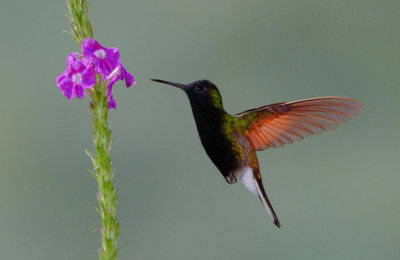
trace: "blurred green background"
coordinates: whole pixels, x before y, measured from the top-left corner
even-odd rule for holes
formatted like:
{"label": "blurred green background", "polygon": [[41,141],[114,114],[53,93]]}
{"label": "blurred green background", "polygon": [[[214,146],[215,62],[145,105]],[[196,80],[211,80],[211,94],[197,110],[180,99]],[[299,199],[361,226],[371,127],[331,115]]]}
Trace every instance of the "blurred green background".
{"label": "blurred green background", "polygon": [[[106,46],[119,46],[124,66],[136,76],[137,85],[128,90],[120,82],[114,92],[118,108],[110,113],[114,140],[112,158],[119,201],[118,208],[121,229],[119,259],[400,259],[400,253],[400,125],[399,120],[400,78],[400,2],[396,0],[374,1],[218,0],[186,1],[182,0],[110,1],[91,1],[89,12],[97,41]],[[0,12],[0,75],[1,83],[0,106],[0,160],[1,170],[0,193],[0,259],[98,259],[99,231],[90,232],[99,226],[99,218],[95,210],[97,186],[89,171],[91,164],[84,152],[86,148],[92,149],[88,99],[68,101],[56,86],[56,77],[64,70],[66,55],[79,47],[62,31],[68,29],[68,20],[62,15],[67,11],[65,1],[20,1],[2,0]],[[205,78],[211,80],[220,88],[227,112],[234,113],[271,103],[333,94],[359,99],[364,103],[364,110],[351,121],[338,129],[291,145],[258,153],[265,185],[283,226],[280,231],[272,224],[257,198],[240,185],[227,185],[201,147],[186,95],[176,89],[149,81],[150,77],[185,83]]]}

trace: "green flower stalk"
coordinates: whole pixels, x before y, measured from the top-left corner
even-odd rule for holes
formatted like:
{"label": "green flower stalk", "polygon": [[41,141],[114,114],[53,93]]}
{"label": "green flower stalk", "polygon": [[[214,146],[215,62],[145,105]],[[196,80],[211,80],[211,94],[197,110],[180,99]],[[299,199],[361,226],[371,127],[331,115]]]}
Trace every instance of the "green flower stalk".
{"label": "green flower stalk", "polygon": [[93,141],[94,143],[96,154],[90,154],[87,150],[87,154],[91,157],[95,171],[93,175],[96,179],[98,183],[98,201],[99,205],[96,209],[102,220],[101,237],[102,250],[99,250],[100,255],[100,259],[116,259],[117,253],[117,245],[119,234],[119,225],[116,212],[117,202],[115,194],[115,189],[112,183],[114,176],[111,166],[110,154],[111,146],[111,131],[108,124],[108,105],[105,87],[99,79],[98,82],[92,90],[89,90],[92,100],[90,107],[92,114],[94,137]]}
{"label": "green flower stalk", "polygon": [[110,157],[110,153],[112,141],[111,136],[111,131],[108,122],[108,114],[110,109],[117,107],[112,92],[114,84],[119,80],[125,80],[127,88],[136,83],[134,77],[125,69],[119,58],[119,48],[108,48],[101,46],[93,37],[92,27],[88,19],[88,4],[87,0],[67,0],[69,12],[67,16],[70,21],[71,32],[68,32],[73,39],[81,46],[81,53],[72,53],[68,55],[66,65],[66,70],[57,77],[57,84],[62,94],[71,100],[75,97],[82,98],[87,94],[91,97],[90,107],[94,138],[93,139],[95,150],[94,154],[86,151],[93,163],[94,171],[91,171],[98,183],[98,205],[96,209],[101,218],[102,223],[101,232],[101,243],[102,247],[99,251],[100,259],[105,260],[116,259],[117,253],[117,244],[119,236],[119,225],[116,212],[117,204],[115,189],[112,182],[115,174],[112,168]]}
{"label": "green flower stalk", "polygon": [[69,10],[69,14],[65,15],[70,19],[70,25],[72,32],[68,32],[73,39],[80,45],[85,38],[93,38],[93,32],[92,27],[88,19],[88,1],[84,0],[67,0],[67,5]]}

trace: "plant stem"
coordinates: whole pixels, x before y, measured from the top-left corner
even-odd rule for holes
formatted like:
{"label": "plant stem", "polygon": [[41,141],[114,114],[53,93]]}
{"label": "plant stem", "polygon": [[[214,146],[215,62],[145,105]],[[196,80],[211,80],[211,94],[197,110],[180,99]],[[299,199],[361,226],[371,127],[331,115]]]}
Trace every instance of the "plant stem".
{"label": "plant stem", "polygon": [[91,107],[93,123],[94,137],[93,141],[95,147],[96,155],[92,158],[96,174],[94,175],[98,182],[98,202],[100,207],[97,210],[102,220],[102,226],[101,230],[102,240],[101,239],[102,249],[100,252],[100,259],[108,260],[111,259],[116,259],[117,252],[116,251],[119,232],[119,223],[117,222],[116,213],[117,202],[114,189],[112,182],[114,175],[111,168],[110,154],[111,144],[111,131],[109,128],[107,120],[108,116],[107,99],[104,84],[100,81],[95,87],[92,92],[92,100]]}
{"label": "plant stem", "polygon": [[[106,82],[102,82],[100,75],[97,75],[97,82],[95,86],[88,91],[92,99],[90,105],[94,138],[95,154],[87,153],[92,160],[95,172],[91,172],[98,182],[98,199],[99,207],[96,207],[97,211],[101,218],[102,223],[101,232],[101,243],[102,247],[99,251],[100,259],[105,260],[115,260],[117,255],[117,245],[119,234],[119,224],[117,221],[116,212],[117,202],[114,188],[112,182],[114,175],[111,167],[110,152],[112,142],[111,137],[111,131],[108,124],[108,101],[106,93]],[[93,34],[92,27],[88,19],[88,0],[67,0],[69,12],[67,16],[70,20],[71,32],[68,32],[74,40],[80,45],[85,38],[92,38]]]}

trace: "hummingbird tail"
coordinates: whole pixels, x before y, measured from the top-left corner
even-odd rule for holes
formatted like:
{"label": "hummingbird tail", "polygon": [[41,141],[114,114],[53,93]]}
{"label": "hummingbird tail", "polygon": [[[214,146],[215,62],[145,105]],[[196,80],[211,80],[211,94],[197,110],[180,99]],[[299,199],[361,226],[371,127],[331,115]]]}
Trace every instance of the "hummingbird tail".
{"label": "hummingbird tail", "polygon": [[261,178],[257,178],[256,176],[257,184],[257,192],[260,199],[264,207],[265,208],[274,224],[279,228],[281,227],[280,221],[279,220],[275,213],[273,208],[264,189],[263,184]]}
{"label": "hummingbird tail", "polygon": [[246,167],[240,170],[237,175],[239,179],[243,184],[244,184],[246,188],[254,194],[258,196],[267,212],[275,225],[279,228],[281,225],[276,215],[268,198],[264,189],[261,176],[258,169],[251,169],[250,167]]}

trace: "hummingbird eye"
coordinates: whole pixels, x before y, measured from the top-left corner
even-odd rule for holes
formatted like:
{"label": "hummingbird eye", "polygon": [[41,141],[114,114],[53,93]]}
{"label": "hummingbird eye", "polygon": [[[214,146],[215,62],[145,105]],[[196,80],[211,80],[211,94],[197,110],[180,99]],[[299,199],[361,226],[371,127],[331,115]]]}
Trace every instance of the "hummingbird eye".
{"label": "hummingbird eye", "polygon": [[202,92],[204,89],[204,87],[200,85],[199,86],[195,86],[197,87],[195,88],[196,92]]}

